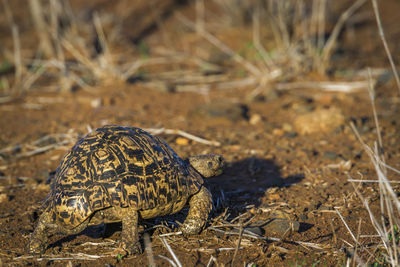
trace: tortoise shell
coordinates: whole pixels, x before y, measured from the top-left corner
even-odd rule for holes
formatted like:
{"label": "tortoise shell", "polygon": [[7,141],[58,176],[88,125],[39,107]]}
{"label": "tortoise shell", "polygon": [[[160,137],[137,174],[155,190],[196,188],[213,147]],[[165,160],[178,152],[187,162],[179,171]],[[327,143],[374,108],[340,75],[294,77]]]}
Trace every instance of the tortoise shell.
{"label": "tortoise shell", "polygon": [[169,145],[156,136],[151,135],[143,130],[133,127],[105,126],[94,131],[78,141],[64,157],[57,169],[52,185],[51,190],[44,203],[45,208],[51,211],[53,219],[70,228],[75,227],[83,222],[96,211],[114,206],[126,207],[130,206],[138,210],[153,210],[154,215],[163,215],[171,212],[166,207],[172,203],[181,202],[186,202],[188,197],[198,192],[203,182],[202,176],[193,169],[188,163],[180,158]]}

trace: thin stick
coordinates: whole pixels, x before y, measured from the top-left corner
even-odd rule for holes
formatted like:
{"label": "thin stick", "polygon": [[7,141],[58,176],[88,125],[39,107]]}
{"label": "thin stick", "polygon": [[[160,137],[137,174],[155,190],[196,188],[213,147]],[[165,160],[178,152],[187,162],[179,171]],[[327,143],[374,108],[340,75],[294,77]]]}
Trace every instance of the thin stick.
{"label": "thin stick", "polygon": [[[236,250],[236,246],[235,248],[217,248],[213,249],[205,248],[201,248],[195,249],[196,251],[203,252],[213,253],[225,251],[229,251]],[[241,247],[238,249],[243,249],[243,247]]]}
{"label": "thin stick", "polygon": [[215,257],[211,255],[206,267],[211,267],[212,265],[215,261]]}
{"label": "thin stick", "polygon": [[[353,182],[369,183],[378,183],[381,181],[379,180],[369,180],[353,179],[349,179],[346,181]],[[400,183],[400,181],[388,181],[389,183],[398,184]]]}
{"label": "thin stick", "polygon": [[240,248],[240,244],[242,239],[243,231],[243,224],[241,223],[240,222],[239,238],[237,244],[232,260],[231,265],[234,266],[235,266],[235,261],[238,251]]}
{"label": "thin stick", "polygon": [[165,256],[161,255],[157,255],[156,257],[158,257],[167,261],[172,265],[170,266],[176,267],[177,267],[177,266],[174,261]]}
{"label": "thin stick", "polygon": [[188,133],[181,130],[174,129],[156,128],[148,128],[143,130],[147,131],[150,132],[150,133],[155,135],[162,134],[168,134],[172,135],[176,134],[194,141],[208,145],[219,146],[221,145],[220,142],[214,141],[210,141],[193,135]]}
{"label": "thin stick", "polygon": [[22,74],[22,65],[21,52],[20,37],[18,27],[15,25],[13,25],[12,28],[12,35],[13,39],[14,47],[15,75],[15,86],[19,87],[20,85]]}
{"label": "thin stick", "polygon": [[346,222],[339,211],[337,207],[335,207],[335,209],[340,218],[348,231],[355,242],[358,243],[358,242],[351,230]]}
{"label": "thin stick", "polygon": [[170,246],[167,241],[164,237],[160,237],[161,240],[163,244],[167,249],[173,258],[178,267],[182,267],[182,265],[177,257]]}
{"label": "thin stick", "polygon": [[324,90],[330,92],[342,92],[347,93],[358,92],[363,89],[368,88],[370,82],[366,81],[353,81],[349,82],[301,82],[283,83],[275,85],[276,90],[282,90],[305,89],[317,89]]}
{"label": "thin stick", "polygon": [[196,30],[199,32],[204,31],[204,27],[205,21],[204,22],[205,16],[205,11],[204,0],[196,0]]}
{"label": "thin stick", "polygon": [[47,25],[44,18],[45,18],[44,14],[42,12],[44,9],[39,0],[31,0],[29,1],[28,1],[35,26],[35,27],[40,39],[40,47],[43,51],[47,58],[53,58],[54,56],[54,52],[51,43],[50,37],[47,31]]}
{"label": "thin stick", "polygon": [[[323,250],[321,249],[325,249],[318,244],[309,242],[297,241],[288,241],[273,237],[268,237],[260,236],[251,232],[247,230],[243,230],[243,237],[247,237],[257,239],[270,241],[277,242],[281,242],[292,243],[296,244],[313,248]],[[223,233],[224,234],[234,235],[238,235],[239,234],[238,232],[226,231],[210,226],[208,229]]]}
{"label": "thin stick", "polygon": [[372,109],[375,123],[376,125],[376,130],[378,138],[379,145],[381,151],[383,148],[383,144],[381,135],[380,130],[378,118],[375,106],[375,93],[374,86],[372,80],[372,76],[371,71],[368,67],[368,73],[369,83],[368,90],[371,102]]}
{"label": "thin stick", "polygon": [[148,233],[144,233],[143,238],[144,236],[144,241],[146,254],[149,262],[149,265],[152,267],[156,267],[155,260],[154,261],[154,256],[152,248],[152,245],[149,234]]}
{"label": "thin stick", "polygon": [[400,93],[400,80],[396,67],[386,40],[383,29],[380,17],[379,9],[378,8],[378,4],[376,0],[371,0],[373,5],[373,8],[376,19],[377,24],[379,32],[379,35],[381,39],[385,49],[385,51],[389,60],[393,73],[394,74],[397,86]]}
{"label": "thin stick", "polygon": [[174,232],[170,233],[160,234],[159,237],[165,237],[177,235],[182,235],[182,232],[180,231],[178,232]]}

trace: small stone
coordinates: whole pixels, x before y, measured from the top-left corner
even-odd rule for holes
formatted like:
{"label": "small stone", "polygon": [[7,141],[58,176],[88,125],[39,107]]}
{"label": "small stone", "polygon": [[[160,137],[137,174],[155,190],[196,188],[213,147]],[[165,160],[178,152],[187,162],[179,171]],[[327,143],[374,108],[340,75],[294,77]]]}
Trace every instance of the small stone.
{"label": "small stone", "polygon": [[286,132],[282,129],[276,128],[272,130],[272,134],[276,136],[281,136]]}
{"label": "small stone", "polygon": [[328,109],[321,109],[297,116],[294,121],[294,129],[302,135],[312,134],[317,133],[329,133],[338,127],[344,124],[345,119],[343,115],[339,109],[333,108]]}
{"label": "small stone", "polygon": [[7,201],[8,197],[7,198],[7,194],[3,193],[1,193],[0,196],[0,203]]}
{"label": "small stone", "polygon": [[175,140],[175,142],[176,144],[185,146],[189,144],[189,140],[185,138],[181,137],[177,137]]}
{"label": "small stone", "polygon": [[293,131],[293,127],[292,125],[288,123],[284,123],[282,126],[282,129],[286,132],[291,132]]}
{"label": "small stone", "polygon": [[254,115],[251,115],[249,122],[251,125],[255,125],[259,123],[259,121],[260,123],[262,119],[261,115],[257,114],[252,114]]}
{"label": "small stone", "polygon": [[298,232],[300,228],[300,223],[296,221],[284,219],[273,219],[273,220],[264,226],[263,227],[264,231],[267,233],[272,232],[282,234],[286,233],[288,231],[292,230],[296,232]]}
{"label": "small stone", "polygon": [[101,98],[97,98],[93,99],[90,103],[91,107],[93,108],[97,108],[101,106],[102,102]]}
{"label": "small stone", "polygon": [[245,230],[261,236],[262,234],[263,236],[263,231],[261,227],[253,226],[249,225],[251,226],[248,226],[244,228]]}
{"label": "small stone", "polygon": [[200,116],[203,118],[205,117],[210,118],[224,118],[233,122],[236,122],[242,120],[248,120],[248,108],[245,104],[226,102],[216,102],[214,103],[197,106],[190,114]]}
{"label": "small stone", "polygon": [[337,157],[338,157],[336,153],[332,151],[325,151],[323,157],[326,159],[331,160],[333,161],[337,159]]}

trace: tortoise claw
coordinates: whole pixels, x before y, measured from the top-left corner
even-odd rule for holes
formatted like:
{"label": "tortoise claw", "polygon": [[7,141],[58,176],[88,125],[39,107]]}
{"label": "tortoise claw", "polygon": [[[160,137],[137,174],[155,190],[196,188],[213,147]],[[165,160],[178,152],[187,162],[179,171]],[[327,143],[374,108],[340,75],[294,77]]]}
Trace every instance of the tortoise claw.
{"label": "tortoise claw", "polygon": [[39,240],[35,239],[31,239],[28,246],[28,251],[30,254],[37,255],[41,255],[45,252],[46,248],[46,244],[45,246],[44,243]]}
{"label": "tortoise claw", "polygon": [[121,241],[120,247],[129,255],[142,254],[143,252],[141,245],[139,241],[134,242],[126,241],[122,240],[124,241]]}

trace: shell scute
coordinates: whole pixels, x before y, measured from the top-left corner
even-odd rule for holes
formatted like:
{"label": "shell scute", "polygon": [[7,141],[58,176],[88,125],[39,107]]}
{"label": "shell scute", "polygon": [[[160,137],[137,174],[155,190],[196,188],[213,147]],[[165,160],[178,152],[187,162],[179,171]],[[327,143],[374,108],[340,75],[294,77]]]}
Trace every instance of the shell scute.
{"label": "shell scute", "polygon": [[203,181],[201,176],[185,162],[162,140],[156,136],[152,136],[139,128],[114,126],[107,126],[100,128],[78,141],[64,157],[57,171],[52,184],[52,188],[44,204],[52,209],[57,220],[67,225],[76,226],[89,217],[94,211],[112,206],[131,207],[140,210],[146,210],[153,209],[152,213],[157,214],[157,210],[164,212],[168,203],[182,201],[198,191]]}

